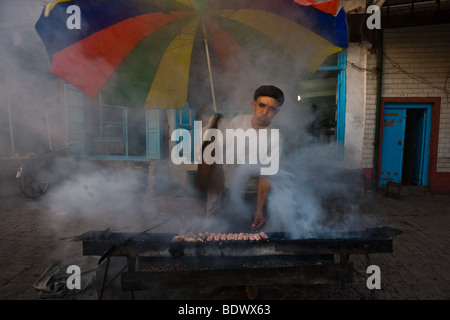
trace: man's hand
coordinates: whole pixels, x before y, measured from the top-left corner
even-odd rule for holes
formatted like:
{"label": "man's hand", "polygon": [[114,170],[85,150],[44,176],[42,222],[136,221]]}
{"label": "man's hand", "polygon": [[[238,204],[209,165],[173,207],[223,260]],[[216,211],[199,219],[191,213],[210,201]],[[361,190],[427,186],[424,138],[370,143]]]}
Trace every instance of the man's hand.
{"label": "man's hand", "polygon": [[262,227],[266,224],[266,220],[265,218],[262,210],[256,210],[254,216],[253,223],[252,221],[251,229],[258,229]]}
{"label": "man's hand", "polygon": [[251,227],[253,229],[258,229],[265,225],[266,224],[266,220],[263,212],[263,208],[265,207],[266,202],[270,188],[270,181],[262,176],[259,177],[258,185],[256,210],[255,212],[253,221]]}

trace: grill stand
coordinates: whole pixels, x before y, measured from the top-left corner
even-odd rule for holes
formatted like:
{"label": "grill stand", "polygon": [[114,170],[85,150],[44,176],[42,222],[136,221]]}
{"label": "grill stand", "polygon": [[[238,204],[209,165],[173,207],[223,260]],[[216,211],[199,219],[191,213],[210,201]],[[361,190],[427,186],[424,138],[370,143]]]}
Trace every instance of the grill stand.
{"label": "grill stand", "polygon": [[[104,265],[104,273],[98,289],[98,298],[102,300],[104,291],[107,286],[106,280],[110,267],[112,255],[126,257],[128,264],[114,276],[113,280],[121,275],[121,290],[130,292],[133,300],[135,291],[155,289],[167,289],[185,287],[198,288],[220,286],[245,286],[290,285],[344,284],[353,282],[353,264],[350,260],[350,254],[363,254],[368,258],[371,253],[393,253],[392,236],[403,232],[390,228],[375,228],[369,233],[363,233],[364,237],[358,238],[310,239],[278,240],[248,246],[218,245],[191,243],[178,244],[175,248],[169,243],[174,234],[149,234],[144,238],[139,238],[126,242],[109,257]],[[100,256],[120,239],[126,235],[112,233],[106,237],[99,236],[98,231],[87,232],[80,240],[83,240],[83,254]],[[168,266],[183,266],[177,270],[153,270],[154,266]],[[287,265],[279,265],[276,261],[282,263],[287,262]],[[335,257],[339,257],[339,262],[335,263]]]}

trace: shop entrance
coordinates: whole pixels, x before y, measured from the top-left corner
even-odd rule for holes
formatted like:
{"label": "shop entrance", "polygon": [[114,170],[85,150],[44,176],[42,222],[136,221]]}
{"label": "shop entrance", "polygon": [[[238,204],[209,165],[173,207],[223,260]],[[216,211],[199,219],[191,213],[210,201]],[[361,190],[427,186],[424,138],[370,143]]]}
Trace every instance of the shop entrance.
{"label": "shop entrance", "polygon": [[381,159],[381,167],[380,171],[379,188],[390,182],[402,184],[412,184],[422,186],[429,185],[427,181],[429,162],[431,123],[431,112],[432,104],[424,103],[386,103],[384,108]]}

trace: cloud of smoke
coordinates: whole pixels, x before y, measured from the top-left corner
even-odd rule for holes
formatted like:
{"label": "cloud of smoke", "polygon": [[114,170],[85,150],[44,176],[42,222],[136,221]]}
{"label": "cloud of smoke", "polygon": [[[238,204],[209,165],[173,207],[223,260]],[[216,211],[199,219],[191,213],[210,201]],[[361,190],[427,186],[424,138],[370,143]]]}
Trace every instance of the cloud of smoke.
{"label": "cloud of smoke", "polygon": [[[280,171],[275,175],[269,177],[271,186],[267,204],[268,223],[263,230],[270,231],[283,231],[291,233],[294,238],[323,237],[333,237],[337,232],[348,230],[355,226],[358,210],[358,200],[362,189],[362,177],[359,171],[352,168],[348,156],[350,152],[346,149],[346,158],[339,152],[339,146],[337,142],[322,142],[310,133],[311,123],[316,120],[313,114],[309,113],[307,108],[301,108],[297,102],[288,101],[274,119],[274,124],[280,128],[283,146],[283,150],[280,161]],[[252,215],[254,208],[247,212],[242,199],[239,195],[243,193],[245,187],[244,180],[253,173],[249,165],[248,168],[242,167],[237,179],[230,183],[233,191],[232,204],[236,209],[244,214]]]}
{"label": "cloud of smoke", "polygon": [[[329,211],[328,204],[335,199],[341,199],[348,204],[352,203],[353,179],[343,179],[348,172],[343,161],[337,161],[335,144],[323,145],[312,143],[307,128],[315,118],[306,107],[299,107],[298,102],[291,99],[298,94],[296,78],[291,78],[293,69],[304,70],[300,65],[283,65],[280,59],[260,56],[259,65],[266,64],[270,72],[239,65],[231,59],[220,74],[214,70],[218,106],[236,113],[251,113],[251,101],[254,89],[263,84],[272,84],[280,87],[291,100],[286,102],[282,110],[275,120],[275,125],[279,126],[286,150],[291,149],[286,158],[282,158],[279,172],[274,178],[268,206],[270,213],[267,229],[290,231],[298,237],[314,236],[324,231],[343,227],[334,220],[327,220]],[[49,59],[34,27],[45,1],[20,1],[2,3],[1,17],[2,35],[0,45],[1,60],[6,62],[0,65],[1,78],[0,95],[3,115],[7,113],[5,108],[9,104],[12,111],[15,151],[40,151],[49,148],[48,129],[51,122],[50,131],[63,131],[65,119],[61,105],[59,79],[48,72]],[[120,170],[102,167],[91,163],[79,168],[55,187],[51,186],[42,203],[48,206],[50,214],[66,214],[75,220],[88,221],[92,227],[121,227],[130,225],[141,226],[137,221],[130,221],[130,216],[142,215],[144,224],[149,224],[163,212],[179,214],[164,231],[183,232],[203,229],[203,203],[197,199],[190,202],[192,206],[187,211],[185,202],[179,205],[167,198],[159,202],[143,201],[139,189],[142,189],[142,174],[125,167]],[[174,176],[155,174],[155,180],[151,183],[156,186],[167,185],[169,190]],[[209,89],[203,81],[192,89],[197,95],[195,102],[204,100],[201,95]],[[2,154],[10,155],[12,150],[8,139],[2,139],[1,148]],[[1,125],[2,135],[9,137],[8,121],[2,116]],[[64,137],[53,134],[52,147],[64,145]],[[235,203],[236,208],[240,207],[242,201],[237,196]],[[22,20],[12,19],[19,14]],[[31,14],[21,10],[26,7]],[[222,224],[227,219],[218,218]],[[347,217],[353,208],[348,208]],[[236,190],[243,186],[238,183]]]}
{"label": "cloud of smoke", "polygon": [[335,155],[336,145],[314,145],[303,146],[300,151],[284,163],[284,170],[273,179],[272,186],[272,192],[268,202],[271,221],[271,228],[276,228],[291,232],[295,238],[322,237],[332,237],[336,232],[345,231],[352,228],[357,216],[357,202],[361,186],[361,178],[357,171],[346,168],[344,164],[337,160]]}
{"label": "cloud of smoke", "polygon": [[0,122],[1,126],[2,142],[0,146],[0,152],[2,156],[10,156],[15,153],[38,152],[49,148],[48,135],[48,122],[59,116],[52,107],[56,106],[58,97],[54,92],[58,85],[57,79],[48,72],[48,58],[43,45],[34,28],[34,24],[38,18],[44,2],[19,0],[20,1],[3,1],[0,16],[0,58],[2,62],[0,66],[0,103],[2,115]]}

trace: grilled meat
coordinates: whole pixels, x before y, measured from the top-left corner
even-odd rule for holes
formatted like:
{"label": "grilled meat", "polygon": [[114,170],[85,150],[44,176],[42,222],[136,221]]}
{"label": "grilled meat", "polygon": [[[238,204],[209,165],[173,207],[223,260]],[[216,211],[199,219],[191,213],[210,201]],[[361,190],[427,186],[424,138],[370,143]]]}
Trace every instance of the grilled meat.
{"label": "grilled meat", "polygon": [[192,234],[194,233],[188,233],[175,236],[172,240],[172,242],[179,242],[183,241],[190,242],[219,242],[217,241],[225,242],[232,241],[236,242],[243,241],[257,242],[262,241],[268,241],[268,236],[264,232],[254,233],[211,233],[205,232],[207,233]]}

